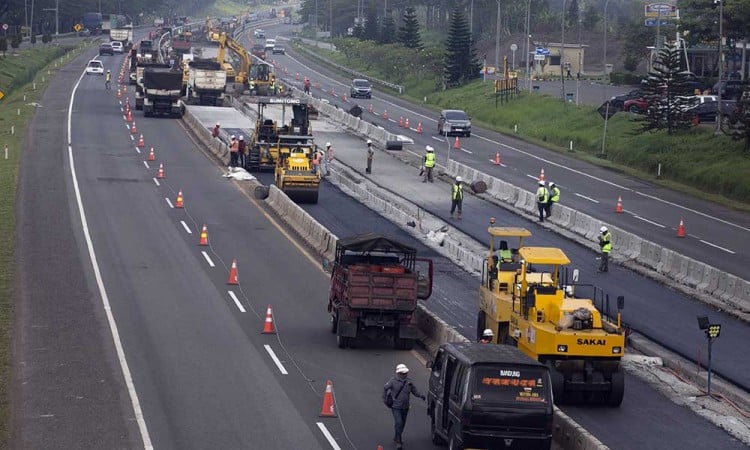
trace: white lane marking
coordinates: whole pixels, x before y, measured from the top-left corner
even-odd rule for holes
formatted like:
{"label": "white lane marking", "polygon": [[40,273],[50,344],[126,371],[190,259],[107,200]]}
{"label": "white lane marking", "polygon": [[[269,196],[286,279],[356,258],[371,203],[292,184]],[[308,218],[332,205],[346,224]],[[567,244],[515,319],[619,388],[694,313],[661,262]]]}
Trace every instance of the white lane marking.
{"label": "white lane marking", "polygon": [[388,119],[387,120],[393,123],[397,122],[393,119],[390,118]]}
{"label": "white lane marking", "polygon": [[82,72],[71,93],[68,109],[67,120],[67,134],[68,156],[74,190],[83,232],[96,281],[113,340],[122,373],[131,402],[134,414],[142,440],[145,449],[151,450],[153,447],[129,366],[127,362],[117,326],[105,286],[102,277],[88,225],[76,172],[72,143],[72,112],[77,90],[86,72]]}
{"label": "white lane marking", "polygon": [[165,200],[169,206],[169,207],[173,209],[174,207],[170,199],[165,197]]}
{"label": "white lane marking", "polygon": [[538,181],[540,177],[532,175],[528,174],[525,175],[530,178]]}
{"label": "white lane marking", "polygon": [[442,138],[434,136],[431,137],[431,138],[437,141],[441,142],[445,142]]}
{"label": "white lane marking", "polygon": [[155,186],[160,186],[160,185],[159,181],[155,178],[152,178],[154,182],[157,185]]}
{"label": "white lane marking", "polygon": [[334,450],[341,450],[340,446],[337,443],[326,427],[322,422],[317,422],[316,424],[321,431],[323,435],[329,443]]}
{"label": "white lane marking", "polygon": [[130,137],[131,141],[135,141],[133,140],[135,139],[133,135],[131,133]]}
{"label": "white lane marking", "polygon": [[192,232],[188,225],[184,222],[186,221],[180,221],[180,222],[185,230],[188,234],[192,234]]}
{"label": "white lane marking", "polygon": [[136,146],[135,148],[136,152],[140,154],[141,153],[140,149]]}
{"label": "white lane marking", "polygon": [[489,159],[489,160],[493,165],[498,165],[502,167],[507,167],[504,163],[496,164],[495,164],[495,160],[493,159]]}
{"label": "white lane marking", "polygon": [[735,254],[735,252],[717,245],[704,240],[700,240],[700,242],[715,248],[722,250],[731,254]]}
{"label": "white lane marking", "polygon": [[264,347],[274,362],[281,373],[281,374],[286,375],[288,374],[287,370],[284,367],[281,362],[278,358],[275,353],[270,346],[270,345],[265,344]]}
{"label": "white lane marking", "polygon": [[201,251],[202,255],[203,255],[205,260],[206,260],[210,267],[215,267],[215,264],[207,253],[206,251]]}
{"label": "white lane marking", "polygon": [[588,197],[578,193],[575,193],[573,194],[579,197],[590,201],[599,204],[597,203],[601,203],[598,200]]}
{"label": "white lane marking", "polygon": [[473,154],[474,153],[470,151],[462,147],[461,146],[460,150],[469,154]]}
{"label": "white lane marking", "polygon": [[129,132],[130,128],[129,125],[125,124],[126,131],[127,129]]}
{"label": "white lane marking", "polygon": [[150,167],[147,161],[143,161],[144,166],[148,169],[150,169]]}
{"label": "white lane marking", "polygon": [[245,313],[246,311],[245,309],[233,291],[227,291],[229,295],[232,299],[236,305],[240,312]]}
{"label": "white lane marking", "polygon": [[634,214],[633,213],[633,217],[637,219],[662,228],[666,228],[665,226],[661,224],[650,220],[639,216]]}
{"label": "white lane marking", "polygon": [[692,213],[697,214],[703,217],[717,221],[726,225],[732,226],[745,231],[750,231],[750,228],[744,227],[740,225],[721,219],[715,217],[705,213],[685,207],[681,205],[661,199],[652,195],[647,194],[637,191],[632,191],[637,194],[647,198],[661,202],[684,210]]}

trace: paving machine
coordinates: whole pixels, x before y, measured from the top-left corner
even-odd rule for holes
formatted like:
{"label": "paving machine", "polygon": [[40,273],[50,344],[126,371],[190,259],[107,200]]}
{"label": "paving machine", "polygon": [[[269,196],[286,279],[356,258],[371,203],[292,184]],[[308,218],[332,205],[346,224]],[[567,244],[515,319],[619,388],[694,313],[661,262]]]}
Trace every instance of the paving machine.
{"label": "paving machine", "polygon": [[[620,311],[624,306],[624,297],[617,297],[617,313],[615,318],[609,317],[609,299],[595,286],[578,284],[578,272],[573,271],[572,283],[568,284],[566,267],[571,263],[562,250],[555,248],[522,246],[524,238],[531,236],[530,232],[522,228],[507,228],[491,226],[488,230],[490,237],[489,254],[484,264],[477,324],[477,339],[481,337],[483,330],[489,328],[494,332],[493,342],[514,345],[525,353],[550,367],[555,403],[600,404],[616,407],[621,404],[624,393],[624,375],[621,362],[625,347],[625,332],[620,320]],[[594,298],[580,298],[575,294],[590,288]],[[509,247],[508,240],[514,240],[515,247]]]}
{"label": "paving machine", "polygon": [[[273,170],[275,174],[275,183],[289,198],[298,203],[317,203],[321,176],[319,171],[315,171],[312,163],[316,149],[308,116],[308,106],[305,100],[293,98],[267,97],[259,97],[258,102],[258,113],[256,125],[250,145],[245,168],[249,171]],[[287,121],[288,108],[291,108],[291,120]]]}

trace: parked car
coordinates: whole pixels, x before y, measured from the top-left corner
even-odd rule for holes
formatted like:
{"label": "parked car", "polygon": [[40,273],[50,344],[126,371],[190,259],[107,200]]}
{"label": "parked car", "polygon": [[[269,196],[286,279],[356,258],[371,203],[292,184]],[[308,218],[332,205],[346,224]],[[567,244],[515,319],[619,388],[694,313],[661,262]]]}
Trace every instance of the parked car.
{"label": "parked car", "polygon": [[105,54],[114,56],[114,50],[110,42],[104,42],[100,44],[99,49],[99,55],[105,55]]}
{"label": "parked car", "polygon": [[272,51],[272,54],[278,54],[285,55],[285,47],[279,44],[275,44]]}
{"label": "parked car", "polygon": [[88,74],[93,74],[104,75],[104,66],[102,62],[95,59],[93,59],[88,62],[85,72]]}
{"label": "parked car", "polygon": [[109,44],[111,44],[112,48],[115,53],[123,53],[124,51],[124,47],[122,42],[118,41],[113,41]]}
{"label": "parked car", "polygon": [[635,89],[627,93],[614,96],[610,98],[610,108],[619,111],[624,111],[624,103],[629,100],[636,99],[643,95],[643,91],[640,89]]}
{"label": "parked car", "polygon": [[445,109],[441,111],[437,126],[437,130],[438,134],[447,136],[452,135],[462,135],[470,138],[472,125],[470,117],[462,110]]}
{"label": "parked car", "polygon": [[720,89],[721,91],[722,98],[727,99],[737,100],[741,98],[743,93],[746,89],[750,89],[750,83],[746,80],[738,80],[734,79],[732,80],[724,80],[715,84],[713,87],[712,92],[718,96]]}
{"label": "parked car", "polygon": [[637,114],[644,114],[647,110],[650,104],[649,102],[642,97],[638,97],[625,101],[623,105],[623,111],[626,111]]}
{"label": "parked car", "polygon": [[372,85],[368,80],[364,79],[353,79],[350,86],[350,97],[355,98],[360,97],[369,99],[371,97]]}
{"label": "parked car", "polygon": [[[715,122],[718,112],[719,101],[715,100],[713,101],[704,101],[686,110],[692,120],[700,123]],[[737,102],[733,100],[722,100],[721,104],[722,106],[722,120],[729,120],[736,111],[737,109]]]}

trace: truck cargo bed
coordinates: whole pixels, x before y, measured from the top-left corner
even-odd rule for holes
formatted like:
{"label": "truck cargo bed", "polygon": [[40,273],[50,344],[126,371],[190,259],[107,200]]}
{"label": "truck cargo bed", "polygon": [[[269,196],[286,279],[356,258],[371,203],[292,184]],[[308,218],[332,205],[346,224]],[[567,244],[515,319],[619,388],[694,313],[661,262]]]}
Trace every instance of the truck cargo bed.
{"label": "truck cargo bed", "polygon": [[341,283],[341,291],[347,305],[353,309],[363,309],[405,311],[411,311],[415,310],[417,291],[417,275],[413,273],[406,273],[404,267],[399,265],[376,265],[356,264],[346,267],[338,267],[334,279],[334,283]]}

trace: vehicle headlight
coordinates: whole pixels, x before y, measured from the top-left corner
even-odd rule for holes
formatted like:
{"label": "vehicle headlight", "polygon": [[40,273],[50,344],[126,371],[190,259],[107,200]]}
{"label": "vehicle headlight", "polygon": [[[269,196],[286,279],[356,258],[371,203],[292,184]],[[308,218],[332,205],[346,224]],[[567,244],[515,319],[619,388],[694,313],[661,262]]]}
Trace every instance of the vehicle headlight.
{"label": "vehicle headlight", "polygon": [[568,349],[568,347],[567,345],[559,344],[557,347],[557,351],[560,353],[566,353]]}
{"label": "vehicle headlight", "polygon": [[621,346],[613,346],[612,349],[612,353],[615,354],[620,354],[622,353],[622,349]]}

